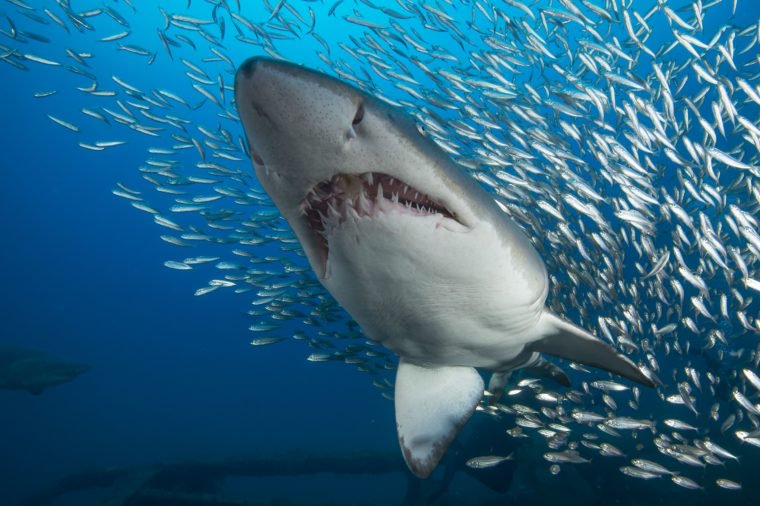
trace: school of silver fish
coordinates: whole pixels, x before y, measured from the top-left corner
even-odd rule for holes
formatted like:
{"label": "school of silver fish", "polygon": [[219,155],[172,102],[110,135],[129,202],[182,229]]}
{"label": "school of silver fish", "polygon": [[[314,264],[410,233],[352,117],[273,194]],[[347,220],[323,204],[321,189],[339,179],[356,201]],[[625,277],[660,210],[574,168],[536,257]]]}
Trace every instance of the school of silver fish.
{"label": "school of silver fish", "polygon": [[[254,178],[231,94],[236,65],[254,53],[306,63],[375,95],[415,116],[419,128],[492,192],[502,209],[525,228],[546,262],[552,286],[549,308],[590,330],[660,377],[664,385],[648,393],[572,365],[575,390],[527,377],[510,387],[502,403],[483,403],[478,411],[505,420],[507,435],[545,441],[547,468],[555,475],[562,466],[610,457],[624,475],[643,480],[665,477],[681,488],[741,490],[742,484],[729,479],[743,452],[760,450],[760,269],[760,11],[751,0],[502,0],[416,2],[409,0],[285,0],[254,2],[223,0],[143,3],[6,0],[0,11],[0,64],[24,71],[73,73],[82,82],[75,89],[36,89],[34,99],[49,100],[64,95],[86,103],[78,115],[52,113],[47,116],[83,148],[114,160],[121,144],[150,142],[145,161],[112,191],[162,226],[161,239],[184,250],[199,244],[214,256],[179,255],[164,265],[178,271],[214,267],[213,279],[195,292],[199,296],[222,289],[251,295],[252,345],[269,345],[293,337],[313,348],[307,361],[342,361],[372,375],[374,384],[390,399],[395,357],[369,341],[315,279],[302,256],[298,242]],[[468,460],[470,468],[492,467],[509,458],[489,455]],[[722,477],[707,484],[697,479],[705,466],[721,466]],[[282,328],[297,321],[303,330],[289,336]],[[114,71],[137,68],[130,81]]]}

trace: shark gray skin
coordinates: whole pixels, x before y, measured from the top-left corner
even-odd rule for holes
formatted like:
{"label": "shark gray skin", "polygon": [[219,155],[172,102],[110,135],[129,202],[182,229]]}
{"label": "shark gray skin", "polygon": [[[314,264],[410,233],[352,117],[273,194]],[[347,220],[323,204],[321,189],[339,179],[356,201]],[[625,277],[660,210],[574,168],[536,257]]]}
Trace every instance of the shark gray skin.
{"label": "shark gray skin", "polygon": [[524,233],[497,205],[492,196],[462,170],[433,142],[421,134],[407,115],[362,91],[329,76],[291,63],[256,57],[242,63],[235,78],[235,97],[258,180],[295,232],[318,279],[359,324],[366,335],[400,356],[394,394],[398,437],[403,456],[413,474],[428,477],[459,430],[470,417],[484,393],[484,383],[477,368],[493,371],[488,390],[501,392],[511,370],[537,363],[541,352],[602,368],[651,387],[655,382],[629,360],[587,332],[549,312],[544,306],[549,287],[546,266]]}
{"label": "shark gray skin", "polygon": [[0,389],[15,390],[25,390],[35,395],[41,394],[46,388],[71,381],[80,375],[90,370],[90,365],[66,361],[40,351],[13,346],[0,346]]}

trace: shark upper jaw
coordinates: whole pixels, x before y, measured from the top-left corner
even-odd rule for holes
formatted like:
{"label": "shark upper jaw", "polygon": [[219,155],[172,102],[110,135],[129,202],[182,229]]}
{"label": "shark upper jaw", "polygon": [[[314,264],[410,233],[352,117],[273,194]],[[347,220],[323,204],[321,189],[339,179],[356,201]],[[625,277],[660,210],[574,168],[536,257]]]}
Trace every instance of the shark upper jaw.
{"label": "shark upper jaw", "polygon": [[441,233],[463,233],[471,230],[477,223],[475,215],[458,201],[454,192],[446,197],[432,196],[421,189],[424,185],[413,187],[400,178],[383,172],[338,172],[305,188],[277,188],[284,184],[283,171],[271,169],[263,158],[252,151],[253,164],[257,175],[295,232],[313,269],[320,280],[324,281],[328,275],[329,243],[330,236],[336,232],[349,220],[373,219],[383,215],[393,215],[395,219],[430,220],[435,222],[435,229]]}

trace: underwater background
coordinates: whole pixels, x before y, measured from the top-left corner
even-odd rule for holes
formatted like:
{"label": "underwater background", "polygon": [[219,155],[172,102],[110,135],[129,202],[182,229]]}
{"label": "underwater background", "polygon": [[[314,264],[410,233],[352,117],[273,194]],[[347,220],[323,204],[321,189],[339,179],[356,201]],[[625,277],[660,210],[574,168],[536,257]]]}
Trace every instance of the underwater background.
{"label": "underwater background", "polygon": [[[442,84],[415,69],[416,84],[378,77],[369,62],[394,60],[363,55],[373,47],[362,37],[384,29],[407,58],[456,75],[493,28],[510,40],[501,11],[523,33],[527,24],[541,26],[541,9],[574,14],[566,2],[517,2],[297,1],[89,2],[5,0],[0,4],[3,176],[0,186],[2,311],[0,346],[39,350],[59,359],[88,365],[90,370],[39,393],[9,388],[0,390],[0,504],[557,504],[758,504],[760,447],[738,441],[735,430],[757,431],[756,418],[730,396],[735,385],[756,405],[759,393],[738,374],[743,369],[758,371],[758,285],[704,275],[712,294],[740,290],[739,310],[745,313],[750,329],[720,317],[717,294],[709,307],[718,318],[698,317],[699,335],[683,335],[678,352],[654,346],[665,396],[674,394],[687,366],[700,372],[702,391],[694,389],[699,415],[644,391],[637,410],[627,409],[628,396],[621,398],[619,414],[658,421],[658,432],[671,432],[661,421],[676,417],[698,427],[688,438],[711,438],[740,458],[702,467],[683,466],[656,453],[648,430],[611,439],[628,457],[605,457],[583,449],[588,464],[564,464],[558,475],[550,472],[545,437],[512,438],[504,432],[514,426],[515,415],[475,413],[432,478],[422,483],[410,477],[398,450],[392,401],[393,356],[372,357],[364,371],[346,357],[365,356],[364,340],[323,289],[303,282],[299,297],[312,298],[292,316],[271,321],[262,309],[309,276],[306,266],[252,175],[231,95],[235,66],[251,55],[280,57],[347,79],[421,117],[453,122],[470,113],[440,106]],[[595,322],[610,306],[571,303],[587,282],[566,273],[585,259],[577,251],[568,259],[550,253],[570,250],[541,231],[548,213],[510,192],[511,178],[494,178],[495,170],[512,165],[508,148],[501,162],[480,149],[488,123],[514,116],[504,82],[483,71],[460,94],[493,92],[469,136],[466,129],[428,130],[492,192],[505,187],[504,203],[534,239],[554,278],[549,302],[571,319]],[[683,19],[693,19],[697,2],[590,1],[616,22],[577,2],[589,24],[569,21],[566,48],[552,41],[550,54],[580,54],[583,26],[604,26],[604,41],[629,39],[623,11],[655,12],[645,45],[653,49],[676,42],[677,23],[663,13],[666,6]],[[737,72],[721,67],[719,79],[741,77],[758,93],[760,4],[752,0],[712,2],[694,36],[708,41],[717,33],[737,33]],[[688,82],[671,84],[694,108],[679,100],[676,107],[715,121],[704,88],[720,104],[719,93],[687,65],[692,56],[683,43],[666,56],[651,57],[629,42],[621,46],[630,58],[648,61],[630,72],[641,81],[603,80],[602,92],[617,87],[619,99],[645,81],[655,90],[650,61],[693,72]],[[718,186],[729,187],[743,174],[727,200],[758,220],[758,150],[724,110],[727,134],[711,144],[709,134],[694,135],[694,142],[717,147],[751,169],[723,165]],[[210,200],[202,212],[168,212],[176,195],[155,190],[153,183],[169,172],[164,184],[203,204],[215,185],[254,189],[249,206]],[[704,489],[679,488],[668,476],[646,481],[623,475],[618,469],[637,455],[681,470]],[[561,81],[549,55],[537,51],[530,65],[505,79],[537,88]],[[656,247],[668,249],[675,224],[659,216],[653,232],[639,223],[621,244],[638,258],[639,231],[656,235]],[[642,287],[634,300],[644,312],[657,298],[642,279],[656,258],[638,273],[633,259],[618,273],[628,284]],[[679,185],[681,167],[659,151],[657,184],[667,189]],[[760,106],[734,85],[732,99],[736,111],[758,128]],[[467,468],[464,461],[477,456],[515,452],[515,460],[485,471]],[[721,356],[682,352],[684,342],[699,350],[715,328],[727,336]],[[248,268],[183,263],[186,268],[167,268],[165,262],[205,256],[248,264]],[[751,238],[735,243],[747,261],[748,279],[760,280]],[[569,178],[557,178],[556,195],[587,196]],[[563,116],[568,123],[591,124],[596,108],[592,102],[586,111]],[[577,390],[582,380],[609,379],[607,372],[576,373],[565,364]],[[188,240],[181,235],[200,231],[208,222],[225,228],[202,229],[220,240]],[[607,118],[615,138],[625,143],[625,120]],[[697,225],[710,205],[683,205]],[[146,482],[155,495],[124,502]],[[101,486],[78,486],[72,477],[102,478]],[[708,395],[708,372],[723,381],[716,394]],[[570,135],[550,121],[545,128],[571,144]],[[598,170],[581,148],[575,155],[590,166],[578,174]],[[721,477],[741,484],[741,491],[716,486]],[[733,428],[719,429],[730,413],[740,413]],[[652,332],[648,324],[630,338],[637,343]],[[139,196],[151,209],[135,209],[129,196]],[[602,401],[589,394],[587,405],[604,412]],[[664,112],[662,93],[652,93],[651,103]],[[236,211],[230,219],[212,214],[226,207]],[[715,402],[722,406],[718,421],[708,415]],[[569,205],[570,223],[585,220]],[[598,204],[607,220],[623,219]],[[250,341],[266,337],[278,342],[253,346]],[[519,400],[540,410],[541,404],[528,396]],[[229,280],[233,285],[209,285],[211,278]],[[161,129],[140,132],[135,121]],[[678,143],[679,160],[688,159],[688,150]],[[644,362],[645,350],[636,350],[631,359]],[[205,78],[181,61],[185,59],[206,73]],[[531,92],[521,84],[513,93],[528,96]],[[163,123],[140,114],[140,110],[166,119]],[[706,171],[704,164],[690,164],[690,171]],[[153,215],[167,216],[172,222],[157,223]],[[333,71],[319,53],[338,63]],[[188,72],[213,83],[200,85]],[[621,193],[601,196],[608,204]],[[85,107],[104,119],[81,113]],[[683,314],[696,312],[687,302]]]}

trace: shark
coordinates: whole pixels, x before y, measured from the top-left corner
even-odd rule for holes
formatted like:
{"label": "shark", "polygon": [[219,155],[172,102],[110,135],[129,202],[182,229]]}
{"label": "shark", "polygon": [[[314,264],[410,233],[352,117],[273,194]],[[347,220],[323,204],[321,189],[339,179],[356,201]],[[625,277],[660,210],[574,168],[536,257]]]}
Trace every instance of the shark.
{"label": "shark", "polygon": [[0,345],[0,389],[15,390],[25,390],[35,395],[40,395],[47,388],[71,381],[80,375],[90,370],[90,365],[67,361],[37,350],[10,345]]}
{"label": "shark", "polygon": [[254,56],[240,65],[235,76],[235,99],[256,178],[294,231],[317,278],[358,324],[367,337],[399,355],[394,397],[397,437],[405,463],[414,475],[424,479],[433,472],[444,453],[484,396],[485,384],[480,371],[491,371],[487,391],[499,395],[513,370],[528,367],[549,367],[542,353],[603,369],[649,387],[657,385],[655,376],[585,330],[551,312],[545,304],[550,289],[546,266],[524,231],[503,211],[492,195],[461,168],[401,110],[332,76],[289,62]]}

